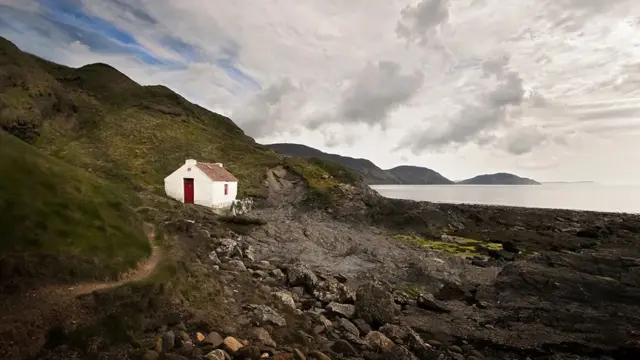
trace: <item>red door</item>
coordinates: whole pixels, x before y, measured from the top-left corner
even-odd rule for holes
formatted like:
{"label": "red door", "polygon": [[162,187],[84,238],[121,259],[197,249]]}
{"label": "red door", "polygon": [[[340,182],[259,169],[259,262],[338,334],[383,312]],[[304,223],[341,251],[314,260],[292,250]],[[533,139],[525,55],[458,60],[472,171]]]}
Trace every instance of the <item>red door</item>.
{"label": "red door", "polygon": [[184,178],[184,203],[190,204],[194,203],[194,179],[186,178]]}
{"label": "red door", "polygon": [[228,184],[225,183],[224,186],[224,195],[228,195]]}

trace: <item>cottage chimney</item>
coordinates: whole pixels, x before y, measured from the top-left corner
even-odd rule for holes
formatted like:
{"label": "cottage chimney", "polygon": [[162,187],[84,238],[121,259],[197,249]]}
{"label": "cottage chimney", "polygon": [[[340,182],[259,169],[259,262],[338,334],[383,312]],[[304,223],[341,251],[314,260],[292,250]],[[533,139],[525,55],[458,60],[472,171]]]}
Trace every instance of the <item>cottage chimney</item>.
{"label": "cottage chimney", "polygon": [[195,166],[197,163],[197,161],[193,159],[187,159],[185,162],[186,165],[191,166]]}
{"label": "cottage chimney", "polygon": [[223,168],[223,164],[221,163],[214,163],[214,165],[218,166],[222,168]]}

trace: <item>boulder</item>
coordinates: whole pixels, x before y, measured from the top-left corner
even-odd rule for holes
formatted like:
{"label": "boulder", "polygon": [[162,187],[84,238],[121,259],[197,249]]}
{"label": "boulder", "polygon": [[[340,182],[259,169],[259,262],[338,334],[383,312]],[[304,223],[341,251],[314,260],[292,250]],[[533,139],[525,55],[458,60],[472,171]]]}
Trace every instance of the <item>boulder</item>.
{"label": "boulder", "polygon": [[376,328],[384,324],[393,322],[395,318],[395,304],[392,293],[380,284],[373,282],[369,282],[360,286],[356,292],[355,311],[355,315],[362,319],[371,325]]}
{"label": "boulder", "polygon": [[331,313],[337,314],[343,317],[347,318],[351,318],[354,316],[355,312],[355,305],[336,303],[338,302],[332,302],[327,305],[326,310],[330,312]]}
{"label": "boulder", "polygon": [[364,339],[367,344],[369,348],[376,352],[384,352],[390,350],[395,344],[387,337],[383,333],[376,331],[371,331],[366,335]]}
{"label": "boulder", "polygon": [[297,263],[288,267],[287,272],[287,277],[289,285],[294,287],[297,286],[301,286],[305,288],[308,292],[312,293],[319,281],[316,275],[306,264]]}

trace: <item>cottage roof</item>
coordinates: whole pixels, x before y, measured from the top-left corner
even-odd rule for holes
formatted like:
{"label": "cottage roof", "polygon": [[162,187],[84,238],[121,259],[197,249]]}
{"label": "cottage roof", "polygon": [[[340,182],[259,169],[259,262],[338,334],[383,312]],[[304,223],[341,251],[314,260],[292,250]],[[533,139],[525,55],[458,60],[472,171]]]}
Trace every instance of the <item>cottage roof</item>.
{"label": "cottage roof", "polygon": [[197,162],[196,166],[206,174],[211,180],[216,181],[238,182],[238,179],[228,171],[220,164],[208,163]]}

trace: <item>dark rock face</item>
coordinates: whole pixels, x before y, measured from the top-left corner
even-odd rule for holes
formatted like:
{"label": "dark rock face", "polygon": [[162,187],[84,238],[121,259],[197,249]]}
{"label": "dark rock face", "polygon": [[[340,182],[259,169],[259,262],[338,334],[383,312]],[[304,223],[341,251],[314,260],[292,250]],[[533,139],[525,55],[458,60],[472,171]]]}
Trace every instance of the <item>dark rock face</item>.
{"label": "dark rock face", "polygon": [[387,323],[393,323],[395,316],[395,304],[392,294],[380,284],[373,282],[369,282],[360,286],[356,293],[356,300],[355,304],[356,312],[356,316],[362,319],[375,328]]}

